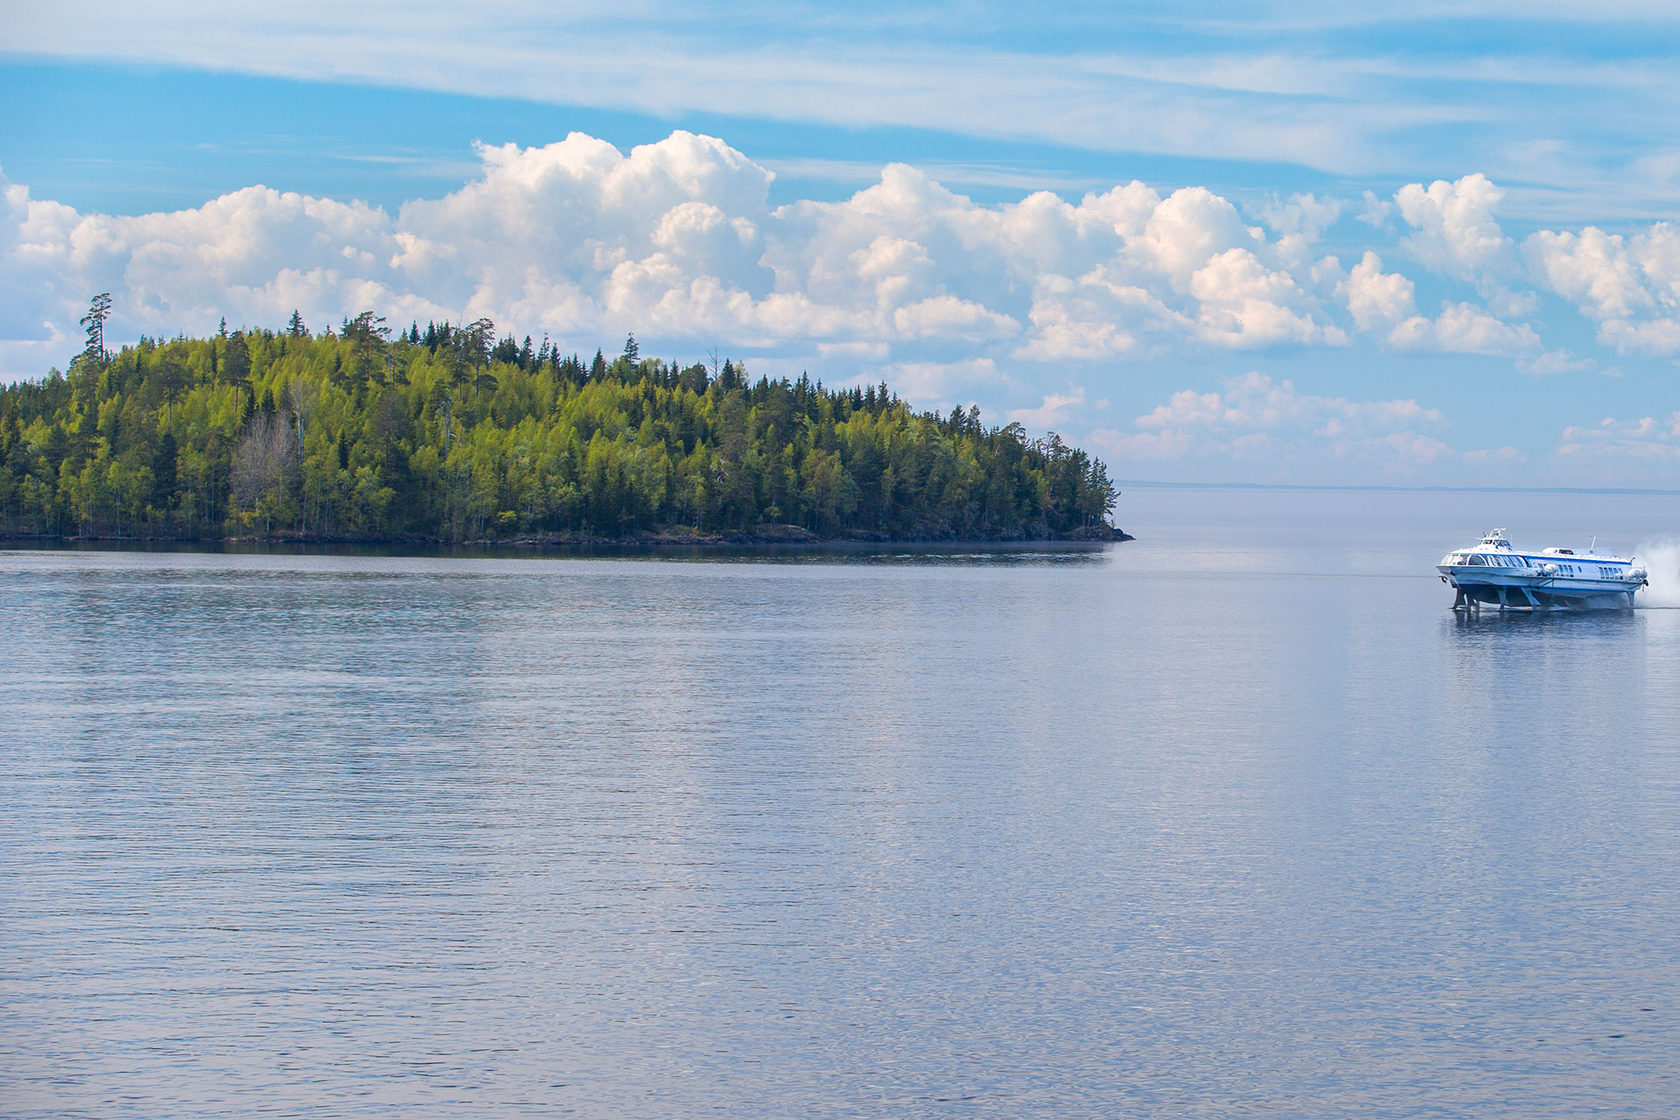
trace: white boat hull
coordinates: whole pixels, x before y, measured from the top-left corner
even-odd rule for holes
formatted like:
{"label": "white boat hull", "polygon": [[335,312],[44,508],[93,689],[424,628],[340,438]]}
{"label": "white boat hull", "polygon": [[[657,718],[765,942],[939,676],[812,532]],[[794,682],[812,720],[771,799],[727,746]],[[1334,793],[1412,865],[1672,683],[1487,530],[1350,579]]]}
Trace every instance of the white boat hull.
{"label": "white boat hull", "polygon": [[1517,579],[1502,580],[1469,578],[1459,579],[1447,576],[1446,581],[1462,594],[1455,606],[1487,605],[1505,609],[1547,610],[1558,609],[1633,609],[1637,586],[1630,588],[1621,581],[1532,581]]}
{"label": "white boat hull", "polygon": [[1646,584],[1646,573],[1630,559],[1589,550],[1581,554],[1569,549],[1548,549],[1538,553],[1515,552],[1501,530],[1494,530],[1477,546],[1447,554],[1437,566],[1443,581],[1458,591],[1453,608],[1475,611],[1485,605],[1504,610],[1605,609],[1632,610],[1636,592]]}

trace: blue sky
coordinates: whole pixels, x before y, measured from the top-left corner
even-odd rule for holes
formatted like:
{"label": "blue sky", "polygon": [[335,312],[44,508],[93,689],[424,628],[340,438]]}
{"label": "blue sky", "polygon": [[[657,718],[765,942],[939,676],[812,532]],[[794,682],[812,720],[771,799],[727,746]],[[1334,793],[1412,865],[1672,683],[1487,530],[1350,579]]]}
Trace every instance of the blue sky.
{"label": "blue sky", "polygon": [[44,11],[4,4],[0,96],[12,110],[0,132],[0,376],[35,376],[77,350],[76,319],[92,291],[114,292],[116,337],[282,323],[295,305],[318,327],[371,306],[394,319],[493,316],[505,329],[613,351],[633,329],[647,352],[693,359],[715,346],[770,374],[807,370],[829,382],[885,379],[927,408],[978,402],[989,417],[1059,431],[1099,452],[1118,477],[1197,481],[1680,486],[1680,230],[1667,225],[1680,198],[1680,92],[1672,81],[1680,21],[1662,4],[1590,4],[1230,5],[1214,20],[1165,4],[1067,5],[1048,13],[988,2],[938,5],[648,4],[328,5],[306,1],[242,16],[210,3],[90,4]]}

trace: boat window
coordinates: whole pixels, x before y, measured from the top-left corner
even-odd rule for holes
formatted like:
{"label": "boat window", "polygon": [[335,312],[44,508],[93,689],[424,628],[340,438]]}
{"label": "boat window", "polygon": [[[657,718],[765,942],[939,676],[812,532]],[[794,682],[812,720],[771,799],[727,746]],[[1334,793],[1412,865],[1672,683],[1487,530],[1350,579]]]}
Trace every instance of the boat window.
{"label": "boat window", "polygon": [[1483,559],[1480,555],[1472,554],[1467,557],[1467,562],[1472,565],[1477,565],[1485,563]]}

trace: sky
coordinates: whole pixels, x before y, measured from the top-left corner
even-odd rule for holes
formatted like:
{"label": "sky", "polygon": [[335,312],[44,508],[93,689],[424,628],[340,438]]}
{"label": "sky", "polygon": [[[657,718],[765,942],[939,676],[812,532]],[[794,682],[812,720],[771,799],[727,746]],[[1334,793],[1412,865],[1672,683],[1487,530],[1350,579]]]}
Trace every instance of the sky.
{"label": "sky", "polygon": [[919,409],[978,404],[989,421],[1055,432],[1103,457],[1115,478],[1179,482],[1680,488],[1680,83],[1680,10],[1659,3],[1229,3],[1216,18],[1176,3],[1083,5],[714,3],[295,3],[251,13],[197,0],[51,5],[0,2],[0,380],[38,377],[76,354],[89,296],[113,293],[112,340],[284,324],[295,308],[317,330],[371,308],[395,324],[492,317],[503,332],[614,355],[633,331],[643,353],[693,362],[716,350],[772,377],[806,372],[830,385],[885,381]]}

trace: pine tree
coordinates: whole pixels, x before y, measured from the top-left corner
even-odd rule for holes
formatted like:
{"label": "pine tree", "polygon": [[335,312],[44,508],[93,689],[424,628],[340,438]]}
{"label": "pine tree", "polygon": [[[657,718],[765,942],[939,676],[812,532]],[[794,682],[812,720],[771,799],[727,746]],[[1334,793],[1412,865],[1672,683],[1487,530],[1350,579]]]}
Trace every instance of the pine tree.
{"label": "pine tree", "polygon": [[84,362],[102,366],[108,357],[105,347],[103,333],[104,324],[110,313],[112,302],[110,292],[97,294],[91,301],[88,313],[78,321],[86,330],[87,343],[79,359]]}

